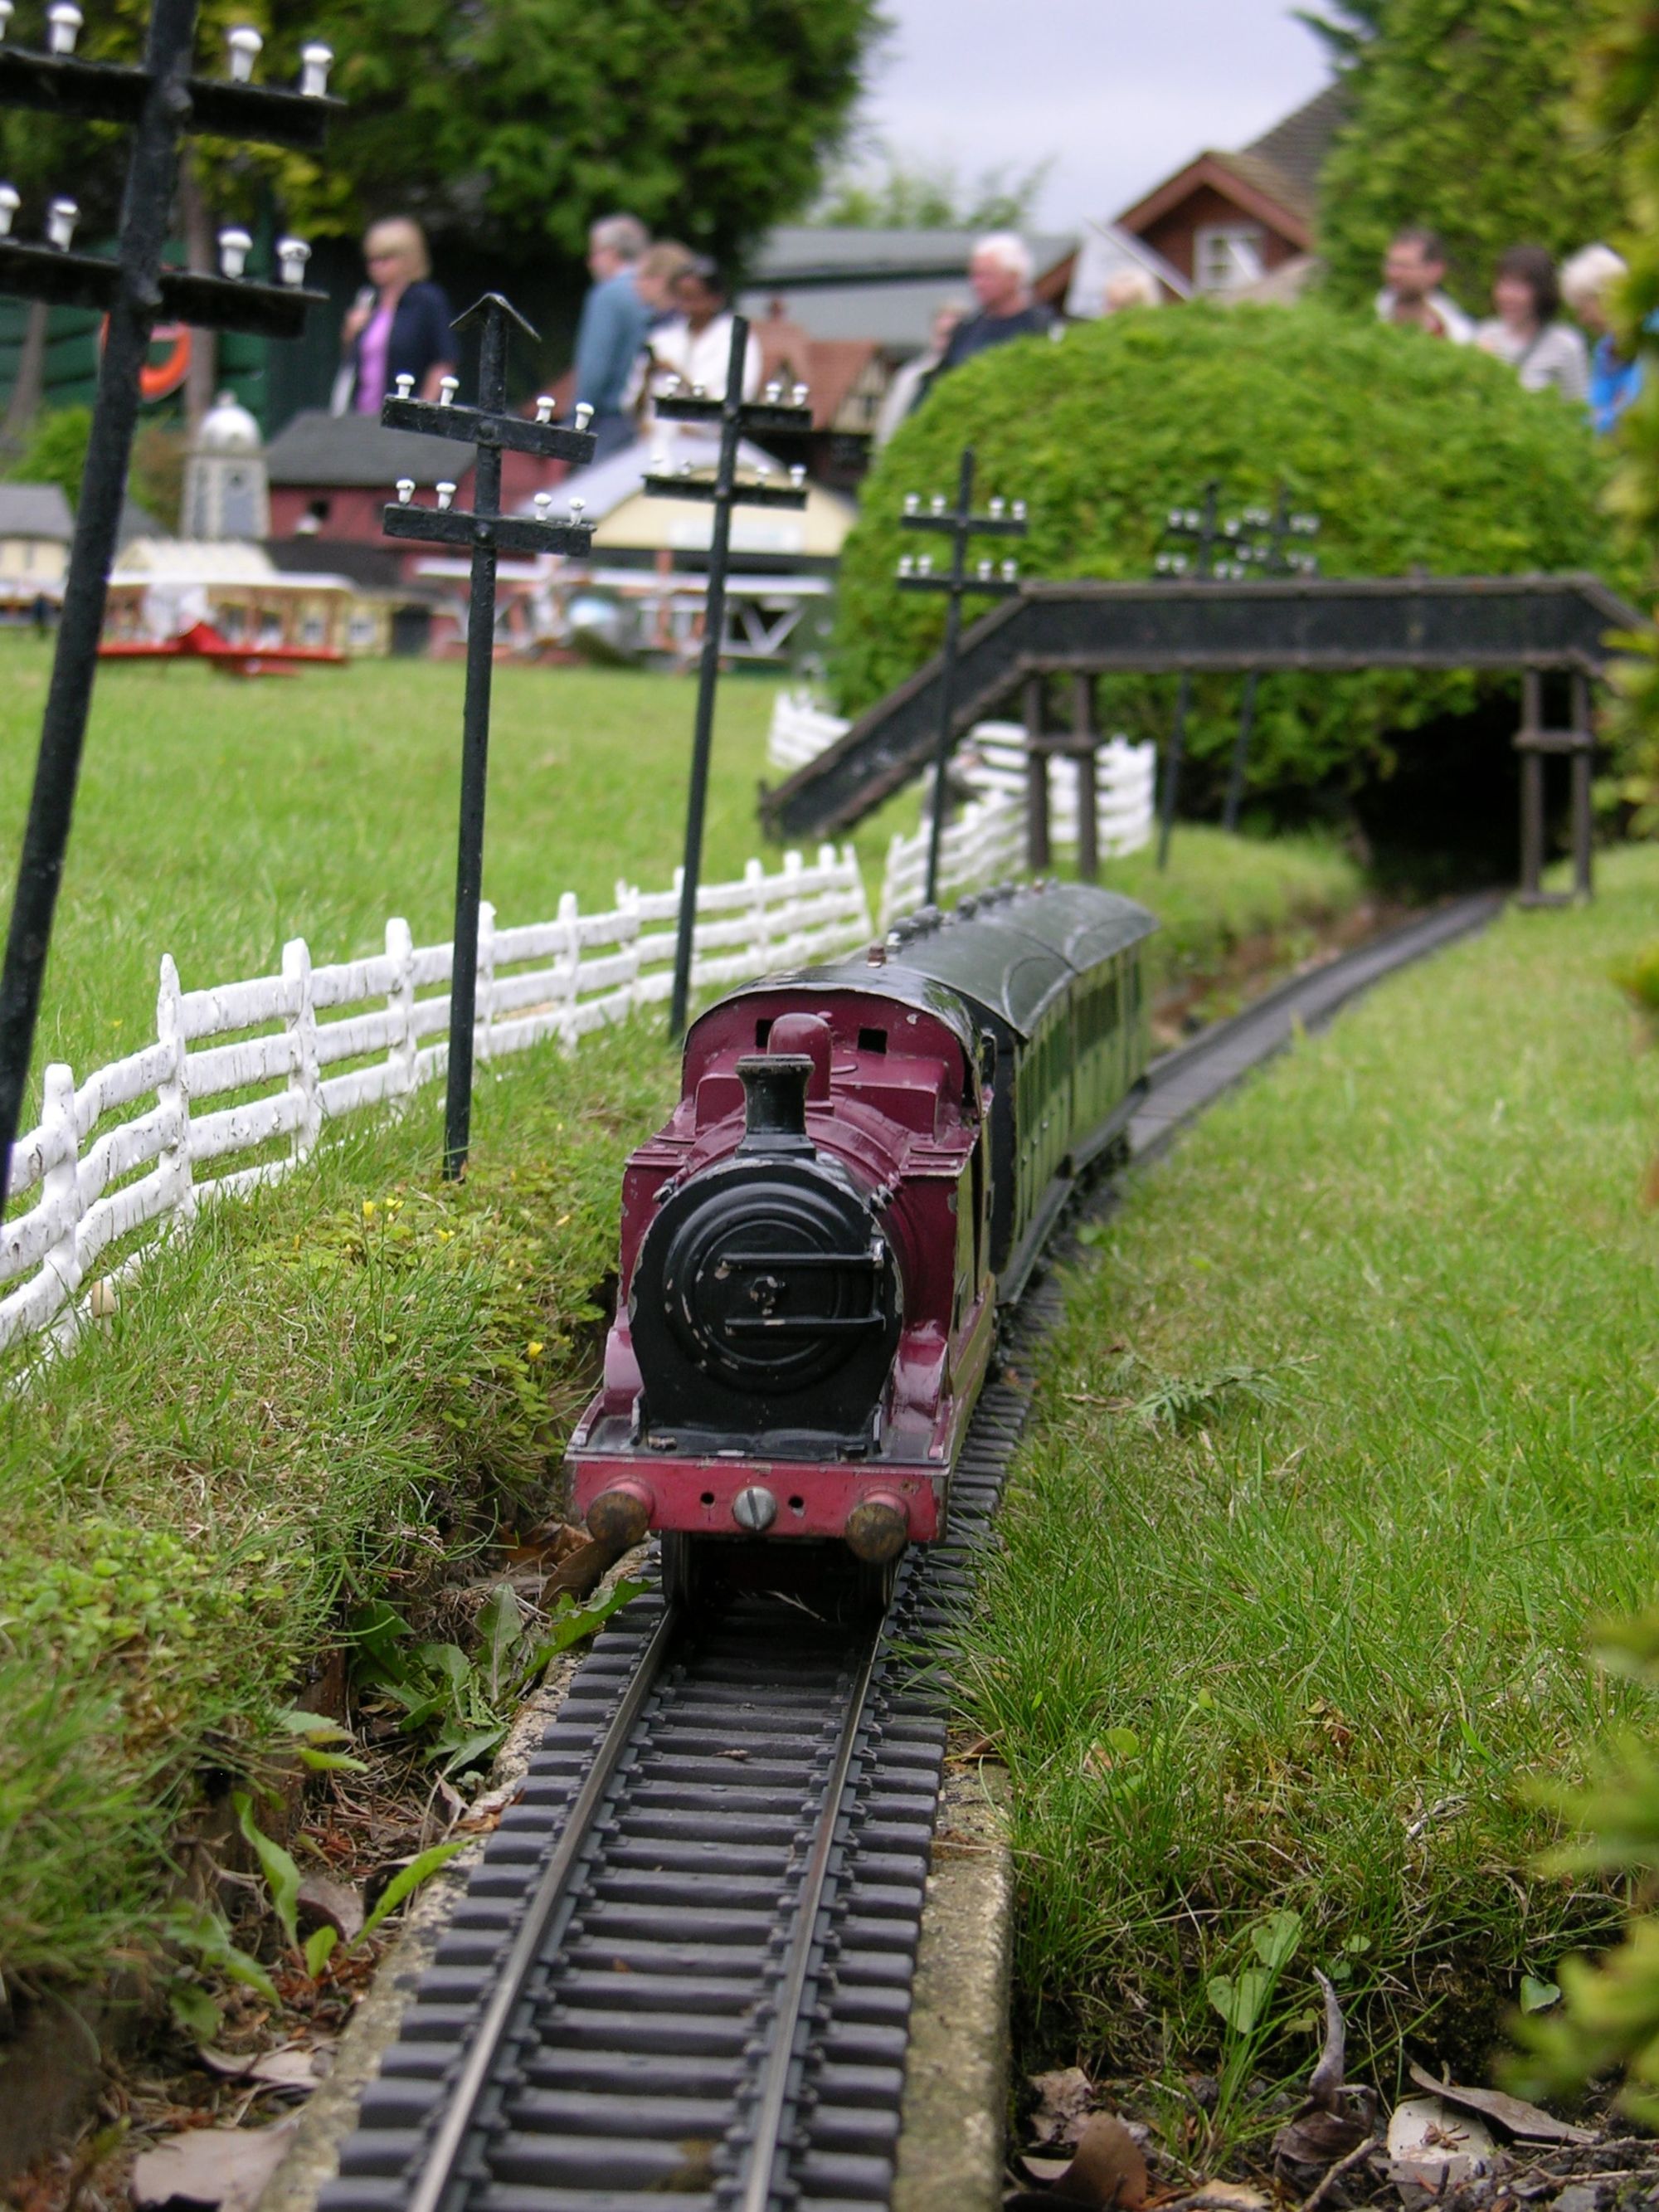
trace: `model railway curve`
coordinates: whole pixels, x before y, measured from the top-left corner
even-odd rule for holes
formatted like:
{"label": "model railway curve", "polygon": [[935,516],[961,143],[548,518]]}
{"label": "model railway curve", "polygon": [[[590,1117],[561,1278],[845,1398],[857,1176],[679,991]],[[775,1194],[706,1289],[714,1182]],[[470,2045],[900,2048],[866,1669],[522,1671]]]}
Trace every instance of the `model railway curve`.
{"label": "model railway curve", "polygon": [[[757,1595],[717,1619],[693,1618],[653,1593],[635,1601],[585,1661],[415,1990],[319,2201],[323,2212],[641,2212],[665,2194],[705,2212],[836,2212],[890,2203],[901,2120],[910,1990],[945,1742],[945,1721],[908,1656],[919,1641],[949,1638],[1030,1406],[1025,1370],[1060,1310],[1053,1276],[1038,1272],[1005,1326],[1003,1369],[981,1394],[957,1466],[946,1540],[906,1559],[884,1620],[842,1624]],[[1128,1132],[1131,1158],[1149,1158],[1221,1092],[1374,982],[1486,924],[1499,901],[1464,898],[1292,981],[1158,1063]]]}

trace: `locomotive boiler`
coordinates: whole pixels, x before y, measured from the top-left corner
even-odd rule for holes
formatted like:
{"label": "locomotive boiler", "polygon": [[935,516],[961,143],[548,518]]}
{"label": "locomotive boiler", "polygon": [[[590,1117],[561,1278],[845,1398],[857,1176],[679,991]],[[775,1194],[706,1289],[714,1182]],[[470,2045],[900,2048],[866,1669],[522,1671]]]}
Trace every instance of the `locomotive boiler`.
{"label": "locomotive boiler", "polygon": [[994,1352],[999,1310],[1017,1296],[1078,1180],[1118,1147],[1143,1087],[1147,1048],[1146,952],[1154,919],[1133,902],[1091,886],[1046,884],[965,898],[951,915],[924,909],[859,957],[745,986],[705,1012],[687,1033],[679,1103],[665,1126],[629,1158],[623,1177],[618,1307],[606,1344],[603,1385],[576,1429],[569,1455],[575,1504],[594,1534],[618,1542],[661,1531],[665,1587],[680,1601],[700,1604],[735,1586],[839,1576],[859,1601],[883,1598],[905,1544],[935,1540],[946,1526],[951,1471]]}

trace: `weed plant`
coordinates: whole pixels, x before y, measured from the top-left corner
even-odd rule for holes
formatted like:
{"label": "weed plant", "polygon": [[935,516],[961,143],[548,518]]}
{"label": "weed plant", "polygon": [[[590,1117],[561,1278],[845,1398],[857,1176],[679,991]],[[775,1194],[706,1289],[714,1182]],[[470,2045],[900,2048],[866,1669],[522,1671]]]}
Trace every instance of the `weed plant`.
{"label": "weed plant", "polygon": [[1588,1622],[1648,1600],[1659,1574],[1652,1220],[1637,1200],[1659,1112],[1659,1060],[1633,1052],[1608,967],[1650,934],[1659,855],[1634,848],[1607,856],[1588,910],[1508,914],[1489,934],[1398,979],[1207,1117],[1095,1233],[1046,1374],[961,1680],[972,1716],[1012,1770],[1020,1893],[1018,1976],[1024,2054],[1035,2064],[1078,2053],[1106,2071],[1222,2069],[1263,1925],[1298,1914],[1299,1943],[1277,1994],[1277,2029],[1250,2063],[1279,2077],[1304,2071],[1317,2040],[1314,1966],[1328,1972],[1352,2014],[1354,2061],[1391,2090],[1402,2046],[1478,2068],[1524,1978],[1547,1993],[1563,1950],[1607,1934],[1618,1917],[1606,1884],[1534,1869],[1557,1826],[1534,1782],[1568,1778],[1652,1692],[1595,1669],[1583,1649]]}

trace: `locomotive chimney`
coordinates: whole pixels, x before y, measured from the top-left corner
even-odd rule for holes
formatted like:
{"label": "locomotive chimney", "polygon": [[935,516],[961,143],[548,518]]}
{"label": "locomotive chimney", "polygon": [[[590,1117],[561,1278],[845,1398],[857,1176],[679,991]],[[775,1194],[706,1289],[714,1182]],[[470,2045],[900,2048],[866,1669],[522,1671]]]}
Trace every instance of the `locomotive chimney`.
{"label": "locomotive chimney", "polygon": [[745,1092],[745,1132],[738,1149],[743,1154],[766,1153],[776,1155],[811,1154],[814,1148],[805,1129],[805,1106],[808,1085],[813,1071],[813,1061],[807,1054],[768,1054],[744,1055],[736,1064]]}

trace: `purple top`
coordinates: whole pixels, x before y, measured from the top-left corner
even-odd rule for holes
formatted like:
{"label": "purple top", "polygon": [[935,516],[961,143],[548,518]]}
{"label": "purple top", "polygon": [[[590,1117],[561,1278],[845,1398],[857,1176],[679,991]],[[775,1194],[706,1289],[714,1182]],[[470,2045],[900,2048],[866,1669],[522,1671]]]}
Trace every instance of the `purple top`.
{"label": "purple top", "polygon": [[381,305],[361,333],[358,349],[358,368],[355,398],[356,412],[378,416],[388,385],[388,356],[395,306]]}

